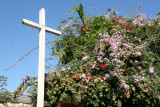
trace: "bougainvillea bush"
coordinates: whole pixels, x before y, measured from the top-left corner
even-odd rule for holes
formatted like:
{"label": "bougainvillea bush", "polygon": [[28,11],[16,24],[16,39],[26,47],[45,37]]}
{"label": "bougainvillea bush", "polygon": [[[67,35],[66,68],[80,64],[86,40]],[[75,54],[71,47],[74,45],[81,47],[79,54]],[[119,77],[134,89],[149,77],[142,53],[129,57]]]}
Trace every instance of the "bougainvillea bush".
{"label": "bougainvillea bush", "polygon": [[[84,102],[88,106],[108,106],[125,106],[160,106],[160,53],[160,38],[160,15],[153,19],[149,19],[145,18],[145,14],[139,14],[134,18],[130,18],[119,16],[115,10],[107,9],[106,13],[98,16],[94,16],[86,17],[83,10],[83,6],[79,3],[78,6],[68,12],[71,13],[75,11],[79,14],[79,17],[72,17],[67,20],[62,21],[63,25],[58,28],[63,32],[60,39],[55,41],[52,45],[53,51],[53,56],[54,54],[58,55],[61,67],[57,67],[57,69],[52,70],[46,77],[45,94],[46,100],[50,102],[51,104],[55,104],[57,101],[61,101],[67,99],[71,99],[73,104],[76,105]],[[37,83],[38,82],[33,82],[32,86]],[[35,93],[32,97],[36,96]]]}

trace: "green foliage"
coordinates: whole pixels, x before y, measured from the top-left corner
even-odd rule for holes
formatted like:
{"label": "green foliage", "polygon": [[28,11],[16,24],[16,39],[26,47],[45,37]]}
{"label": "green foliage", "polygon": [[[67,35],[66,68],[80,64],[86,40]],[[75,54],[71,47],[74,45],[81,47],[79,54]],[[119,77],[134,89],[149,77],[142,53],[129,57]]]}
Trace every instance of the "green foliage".
{"label": "green foliage", "polygon": [[7,83],[7,77],[1,76],[0,77],[0,88],[1,86],[0,91],[4,91],[5,90],[4,86],[8,86],[7,85],[6,81]]}
{"label": "green foliage", "polygon": [[[58,55],[59,59],[59,63],[61,63],[63,67],[59,67],[55,70],[54,70],[46,76],[45,89],[45,100],[49,101],[51,104],[55,104],[58,101],[62,101],[66,99],[71,99],[73,104],[77,105],[84,102],[88,106],[97,106],[104,107],[102,106],[112,107],[116,106],[120,107],[139,106],[155,106],[155,107],[160,105],[160,78],[160,62],[159,49],[160,51],[159,42],[159,26],[160,18],[156,18],[152,20],[145,18],[144,14],[138,17],[134,18],[130,18],[118,17],[115,11],[111,11],[109,15],[102,14],[96,17],[85,17],[82,4],[78,4],[78,6],[68,12],[71,13],[74,11],[78,12],[79,16],[75,18],[71,17],[63,22],[59,29],[63,31],[61,37],[52,44],[53,55]],[[36,82],[32,82],[33,89],[31,93],[36,89]],[[79,23],[79,17],[83,21]],[[35,97],[37,93],[33,93]]]}
{"label": "green foliage", "polygon": [[85,22],[85,13],[84,15],[83,5],[81,3],[77,4],[78,7],[73,6],[76,8],[74,8],[67,13],[71,14],[75,11],[79,14],[81,21],[82,19],[83,24],[87,24]]}
{"label": "green foliage", "polygon": [[31,78],[29,84],[30,82],[29,86],[29,90],[28,88],[27,93],[29,93],[29,97],[30,97],[33,104],[36,104],[37,102],[37,78],[35,77],[33,77]]}
{"label": "green foliage", "polygon": [[5,103],[11,101],[11,94],[3,87],[7,86],[7,82],[6,84],[7,80],[7,77],[1,76],[0,77],[0,103]]}
{"label": "green foliage", "polygon": [[[86,24],[81,25],[77,23],[77,29],[73,30],[71,25],[67,28],[63,29],[63,34],[61,38],[53,45],[52,44],[53,48],[57,48],[57,44],[63,44],[62,47],[58,48],[57,52],[59,56],[59,61],[66,65],[64,73],[63,69],[59,69],[55,72],[48,74],[48,84],[46,87],[48,91],[45,93],[49,96],[52,95],[51,101],[54,103],[58,100],[61,100],[67,98],[71,98],[74,104],[83,102],[87,102],[88,106],[131,106],[133,105],[138,106],[158,106],[160,99],[160,95],[158,90],[160,90],[159,83],[160,60],[159,53],[159,28],[157,19],[153,20],[145,19],[143,15],[137,18],[120,18],[116,15],[114,13],[110,13],[110,17],[106,19],[106,16],[103,14],[97,17],[90,17],[84,19],[89,19]],[[110,78],[104,80],[106,74],[110,75]],[[151,68],[154,68],[154,73],[149,73]],[[71,70],[67,70],[67,66],[71,66]],[[113,72],[116,72],[116,76],[111,76]],[[141,56],[135,56],[138,52]],[[123,87],[123,88],[119,87],[120,83]],[[117,60],[121,61],[118,65]],[[74,8],[71,12],[77,10]],[[105,64],[106,68],[102,69]],[[125,89],[124,87],[128,87],[129,89]],[[87,29],[91,29],[88,32]],[[76,36],[74,32],[77,32]],[[138,24],[136,24],[136,20]],[[50,92],[50,88],[52,91]],[[83,59],[86,58],[87,60]]]}
{"label": "green foliage", "polygon": [[160,15],[160,11],[159,13],[158,11],[157,16]]}

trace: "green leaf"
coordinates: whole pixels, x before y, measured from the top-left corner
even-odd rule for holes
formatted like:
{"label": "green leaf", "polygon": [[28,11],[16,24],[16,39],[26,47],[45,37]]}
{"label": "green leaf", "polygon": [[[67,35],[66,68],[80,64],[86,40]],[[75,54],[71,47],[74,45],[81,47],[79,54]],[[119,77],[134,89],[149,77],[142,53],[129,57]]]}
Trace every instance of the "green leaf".
{"label": "green leaf", "polygon": [[73,9],[67,12],[68,13],[71,15],[74,11],[77,11],[77,8],[73,8]]}

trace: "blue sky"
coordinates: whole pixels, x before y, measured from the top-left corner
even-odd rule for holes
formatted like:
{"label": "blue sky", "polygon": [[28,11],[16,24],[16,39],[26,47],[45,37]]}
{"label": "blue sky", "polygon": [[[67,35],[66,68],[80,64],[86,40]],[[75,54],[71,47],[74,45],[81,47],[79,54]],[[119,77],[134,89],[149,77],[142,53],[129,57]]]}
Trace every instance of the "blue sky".
{"label": "blue sky", "polygon": [[[130,11],[131,7],[134,11],[137,8],[139,0],[1,0],[0,3],[0,60],[0,75],[3,75],[8,77],[8,82],[7,80],[8,85],[6,88],[11,92],[13,92],[18,86],[21,82],[21,78],[25,77],[25,75],[33,76],[37,76],[38,72],[38,49],[34,51],[29,55],[19,62],[12,68],[7,71],[4,71],[5,67],[6,68],[14,62],[19,58],[35,47],[37,47],[39,43],[39,31],[36,29],[23,25],[21,22],[24,18],[38,23],[39,21],[39,11],[41,8],[45,8],[46,12],[46,26],[50,27],[57,30],[57,26],[60,25],[60,21],[66,18],[72,16],[66,13],[73,8],[73,3],[76,4],[81,2],[82,3],[84,7],[95,7],[101,9],[105,11],[108,7],[112,9],[118,6],[117,10],[121,16],[128,16],[130,15]],[[160,12],[160,6],[159,8],[160,0],[142,0],[142,6],[141,13],[146,13],[147,17],[152,17],[153,19],[156,15],[156,13]],[[86,15],[87,14],[99,14],[99,12],[98,11],[85,8]],[[46,49],[46,58],[49,58],[49,54],[51,53],[51,46],[47,44]],[[56,40],[55,35],[50,34],[46,32],[46,37],[50,40]],[[57,63],[57,58],[53,56],[54,60],[50,61],[55,67]],[[75,17],[78,14],[74,14]],[[47,69],[46,72],[48,72]]]}

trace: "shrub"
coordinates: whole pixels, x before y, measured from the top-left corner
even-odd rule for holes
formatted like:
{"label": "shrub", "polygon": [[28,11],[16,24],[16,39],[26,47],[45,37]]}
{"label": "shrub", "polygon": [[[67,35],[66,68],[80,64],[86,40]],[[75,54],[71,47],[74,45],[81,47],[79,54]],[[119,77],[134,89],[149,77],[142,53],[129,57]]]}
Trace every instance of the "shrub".
{"label": "shrub", "polygon": [[160,19],[158,15],[155,19],[146,19],[144,14],[140,14],[135,18],[127,18],[120,16],[118,16],[118,12],[114,10],[108,9],[107,14],[103,14],[96,16],[86,17],[83,10],[83,6],[79,3],[77,7],[68,12],[72,13],[74,11],[78,12],[79,16],[75,18],[73,17],[69,18],[69,22],[68,20],[62,21],[65,26],[61,26],[58,28],[63,32],[60,39],[55,41],[52,45],[53,55],[58,55],[60,64],[63,66],[58,68],[47,75],[46,80],[45,90],[46,100],[53,104],[60,100],[61,101],[65,99],[71,99],[73,104],[78,104],[84,102],[89,106],[134,106],[160,106],[160,79],[159,81],[160,73],[160,63],[159,48],[158,44],[160,43],[159,37],[159,33]]}

